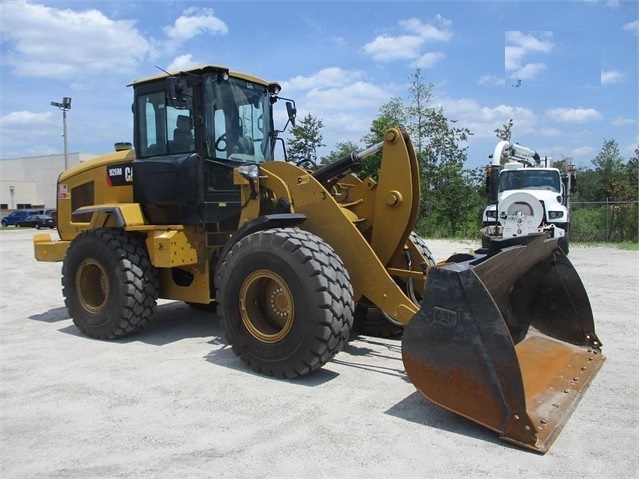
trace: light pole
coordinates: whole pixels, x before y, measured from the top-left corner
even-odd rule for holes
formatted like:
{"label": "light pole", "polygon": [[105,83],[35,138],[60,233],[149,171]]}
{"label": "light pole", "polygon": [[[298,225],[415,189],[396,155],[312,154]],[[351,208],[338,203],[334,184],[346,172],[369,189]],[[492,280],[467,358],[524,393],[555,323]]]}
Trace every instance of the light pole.
{"label": "light pole", "polygon": [[67,131],[66,112],[71,109],[71,97],[64,97],[61,103],[51,101],[51,106],[58,107],[63,113],[63,128],[64,150],[64,170],[68,169],[68,152],[67,135]]}

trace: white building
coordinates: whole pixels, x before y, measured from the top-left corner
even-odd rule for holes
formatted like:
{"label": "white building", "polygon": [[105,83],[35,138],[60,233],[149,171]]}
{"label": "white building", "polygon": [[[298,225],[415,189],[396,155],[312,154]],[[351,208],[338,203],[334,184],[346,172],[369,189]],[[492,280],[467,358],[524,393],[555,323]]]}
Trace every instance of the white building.
{"label": "white building", "polygon": [[[4,213],[17,209],[32,208],[56,208],[56,188],[58,176],[65,168],[65,161],[64,154],[53,154],[49,155],[8,159],[0,159],[0,210]],[[96,155],[81,153],[68,153],[68,166],[71,167],[95,157]]]}

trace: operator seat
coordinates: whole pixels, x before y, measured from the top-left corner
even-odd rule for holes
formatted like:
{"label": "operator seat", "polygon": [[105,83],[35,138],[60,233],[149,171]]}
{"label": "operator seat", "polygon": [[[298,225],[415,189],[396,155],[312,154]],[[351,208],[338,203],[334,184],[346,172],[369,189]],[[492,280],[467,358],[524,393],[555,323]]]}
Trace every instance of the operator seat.
{"label": "operator seat", "polygon": [[191,152],[195,150],[194,140],[192,130],[191,117],[187,115],[178,115],[176,122],[176,127],[174,131],[174,139],[171,150],[173,152]]}
{"label": "operator seat", "polygon": [[245,136],[238,137],[238,140],[235,149],[237,153],[249,155],[254,155],[254,146],[253,141],[249,138]]}

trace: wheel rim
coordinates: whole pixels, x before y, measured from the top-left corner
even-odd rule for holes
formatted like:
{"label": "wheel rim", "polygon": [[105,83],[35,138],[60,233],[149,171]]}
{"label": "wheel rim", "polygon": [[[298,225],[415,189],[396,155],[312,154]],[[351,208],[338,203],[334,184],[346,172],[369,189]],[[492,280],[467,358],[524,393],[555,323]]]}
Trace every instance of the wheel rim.
{"label": "wheel rim", "polygon": [[99,313],[105,309],[110,295],[110,287],[106,270],[95,260],[90,258],[82,261],[77,270],[75,281],[76,289],[78,298],[83,308],[91,313]]}
{"label": "wheel rim", "polygon": [[292,294],[285,281],[278,275],[271,271],[262,269],[251,273],[244,281],[240,290],[240,310],[242,322],[250,334],[260,342],[272,344],[280,341],[286,337],[292,328],[294,317],[294,302]]}

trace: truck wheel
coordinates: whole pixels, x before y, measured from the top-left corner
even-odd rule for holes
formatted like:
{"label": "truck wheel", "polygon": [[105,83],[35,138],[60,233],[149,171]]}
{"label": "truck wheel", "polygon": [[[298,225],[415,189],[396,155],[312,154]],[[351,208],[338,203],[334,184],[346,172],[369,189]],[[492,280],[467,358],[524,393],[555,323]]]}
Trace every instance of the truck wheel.
{"label": "truck wheel", "polygon": [[[358,333],[368,336],[387,338],[399,336],[403,333],[403,327],[389,320],[385,314],[377,308],[372,308],[363,301],[357,305],[355,313],[355,328]],[[411,232],[410,237],[416,247],[424,257],[429,265],[434,265],[435,263],[432,253],[423,239],[414,232]],[[417,299],[421,300],[422,293],[414,290],[413,292]]]}
{"label": "truck wheel", "polygon": [[75,238],[68,249],[62,268],[62,283],[66,306],[75,324],[85,335],[99,339],[112,339],[126,336],[141,329],[148,321],[155,309],[159,291],[159,279],[157,271],[151,264],[143,240],[114,229],[92,229],[82,233]]}
{"label": "truck wheel", "polygon": [[347,340],[353,324],[353,293],[348,274],[340,258],[321,238],[302,230],[283,228],[264,230],[250,235],[237,242],[224,258],[217,271],[215,283],[218,314],[227,340],[237,355],[250,367],[257,372],[276,377],[290,378],[304,375],[320,368],[340,351]]}
{"label": "truck wheel", "polygon": [[569,255],[569,240],[568,233],[566,233],[565,236],[560,238],[558,242],[559,247],[561,248],[565,255]]}

